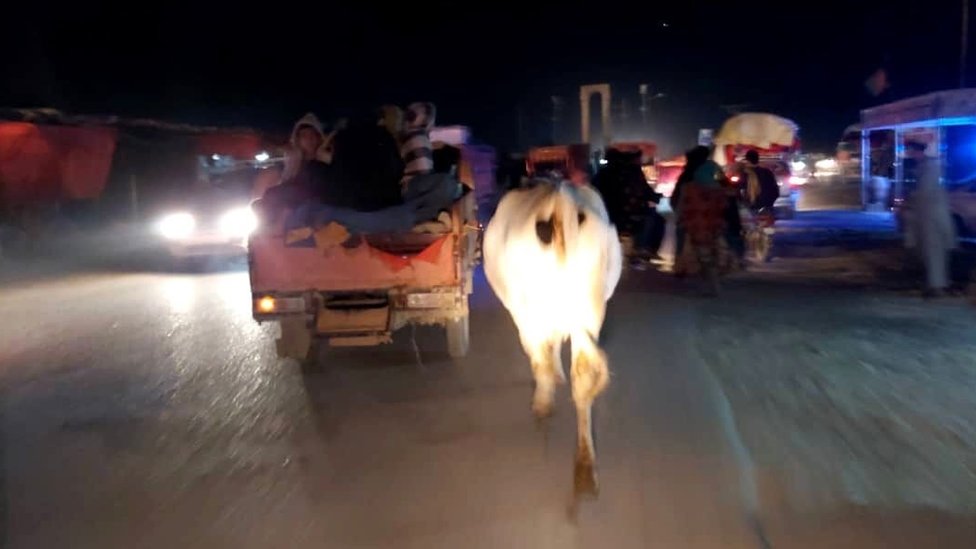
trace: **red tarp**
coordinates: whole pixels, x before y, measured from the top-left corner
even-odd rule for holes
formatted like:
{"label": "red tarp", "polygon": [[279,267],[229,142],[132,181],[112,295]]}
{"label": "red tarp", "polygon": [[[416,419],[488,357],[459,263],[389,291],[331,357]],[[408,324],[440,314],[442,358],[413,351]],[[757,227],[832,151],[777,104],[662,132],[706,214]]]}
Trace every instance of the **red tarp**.
{"label": "red tarp", "polygon": [[445,236],[435,241],[418,254],[412,256],[396,255],[371,247],[370,248],[374,255],[380,259],[390,267],[394,272],[398,272],[407,267],[412,265],[414,261],[423,261],[432,264],[436,264],[437,260],[441,257],[441,250],[443,246],[447,241],[449,237]]}
{"label": "red tarp", "polygon": [[249,133],[214,132],[200,135],[197,139],[197,153],[206,156],[215,154],[223,156],[228,156],[242,160],[252,159],[259,153],[266,150],[266,145],[258,134]]}
{"label": "red tarp", "polygon": [[16,204],[62,200],[97,198],[105,188],[116,145],[116,129],[106,127],[86,127],[39,125],[21,122],[0,122],[0,196],[6,204]]}

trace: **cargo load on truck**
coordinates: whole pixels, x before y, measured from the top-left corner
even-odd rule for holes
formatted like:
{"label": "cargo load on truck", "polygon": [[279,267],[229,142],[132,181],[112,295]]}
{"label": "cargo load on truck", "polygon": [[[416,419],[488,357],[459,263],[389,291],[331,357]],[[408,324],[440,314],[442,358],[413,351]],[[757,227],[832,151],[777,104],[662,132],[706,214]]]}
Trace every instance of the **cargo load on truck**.
{"label": "cargo load on truck", "polygon": [[[283,331],[278,347],[279,355],[298,359],[315,357],[315,341],[323,341],[333,346],[365,346],[391,342],[393,332],[409,324],[429,324],[445,326],[448,352],[453,356],[463,356],[468,348],[468,297],[472,290],[472,273],[477,257],[478,227],[473,172],[461,147],[423,140],[418,154],[430,154],[430,162],[413,163],[428,168],[411,174],[404,170],[402,192],[397,203],[378,208],[356,207],[354,203],[331,203],[310,195],[277,217],[263,210],[261,227],[250,238],[248,249],[254,318],[260,322],[278,321]],[[357,151],[347,151],[337,145],[332,162],[322,169],[327,176],[334,170],[341,171],[331,183],[356,185],[342,174],[343,154],[354,154],[363,167],[370,154],[368,141],[361,140]],[[409,168],[414,153],[406,153],[404,165]],[[334,135],[337,144],[342,141],[343,129]],[[407,148],[408,140],[401,140],[401,151]]]}

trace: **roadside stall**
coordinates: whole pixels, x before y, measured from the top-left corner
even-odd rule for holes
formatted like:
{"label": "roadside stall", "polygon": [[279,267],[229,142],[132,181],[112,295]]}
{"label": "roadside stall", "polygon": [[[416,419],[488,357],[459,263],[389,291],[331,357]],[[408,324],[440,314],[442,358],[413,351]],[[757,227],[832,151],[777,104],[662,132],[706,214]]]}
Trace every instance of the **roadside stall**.
{"label": "roadside stall", "polygon": [[120,222],[128,230],[148,222],[158,229],[161,219],[175,209],[190,208],[192,189],[207,182],[223,187],[247,187],[239,201],[243,207],[252,198],[249,185],[261,177],[277,180],[272,171],[276,156],[280,156],[280,141],[246,128],[228,129],[195,126],[145,119],[125,119],[113,116],[70,115],[53,109],[0,109],[0,247],[12,250],[32,248],[38,243],[73,232],[106,227]]}
{"label": "roadside stall", "polygon": [[108,127],[43,125],[19,121],[2,121],[0,125],[0,250],[25,248],[46,237],[70,231],[63,214],[80,205],[90,204],[101,195],[106,185],[117,140],[116,129]]}

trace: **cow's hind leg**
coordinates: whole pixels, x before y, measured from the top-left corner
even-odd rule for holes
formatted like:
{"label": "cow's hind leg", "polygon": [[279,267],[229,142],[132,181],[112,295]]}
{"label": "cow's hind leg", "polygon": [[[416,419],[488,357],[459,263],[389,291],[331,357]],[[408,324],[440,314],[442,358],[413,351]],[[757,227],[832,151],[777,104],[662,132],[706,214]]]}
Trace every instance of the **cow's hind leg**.
{"label": "cow's hind leg", "polygon": [[606,387],[609,381],[609,373],[605,353],[597,346],[595,336],[587,333],[580,336],[574,336],[572,342],[572,354],[573,358],[571,372],[573,398],[577,409],[578,427],[578,441],[574,472],[575,486],[577,494],[595,494],[598,489],[594,468],[595,462],[595,451],[592,432],[591,414],[593,401]]}
{"label": "cow's hind leg", "polygon": [[559,356],[561,344],[558,340],[527,341],[523,337],[523,345],[530,359],[535,385],[532,407],[534,414],[539,418],[547,417],[552,414],[555,388],[556,383],[565,381]]}

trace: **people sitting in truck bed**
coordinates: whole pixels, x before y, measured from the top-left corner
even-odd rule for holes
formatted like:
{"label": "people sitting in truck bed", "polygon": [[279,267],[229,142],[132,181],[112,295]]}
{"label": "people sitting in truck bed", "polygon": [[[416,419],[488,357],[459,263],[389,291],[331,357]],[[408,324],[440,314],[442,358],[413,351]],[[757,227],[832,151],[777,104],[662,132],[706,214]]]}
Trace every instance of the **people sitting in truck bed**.
{"label": "people sitting in truck bed", "polygon": [[323,125],[314,113],[309,112],[297,121],[293,127],[290,140],[290,147],[285,155],[282,182],[294,179],[309,162],[315,162],[329,164],[329,155],[327,145],[327,138]]}
{"label": "people sitting in truck bed", "polygon": [[350,120],[348,127],[336,133],[334,141],[332,167],[334,171],[336,187],[322,199],[323,203],[367,212],[401,204],[402,200],[399,182],[403,173],[403,165],[395,139],[385,128],[377,125],[375,116],[371,114],[367,117]]}
{"label": "people sitting in truck bed", "polygon": [[402,134],[404,114],[402,109],[395,105],[384,105],[379,108],[377,119],[378,117],[377,125],[385,128],[394,138],[399,146],[399,140]]}
{"label": "people sitting in truck bed", "polygon": [[[413,153],[407,153],[414,167],[411,177],[404,177],[404,160],[392,131],[398,127],[398,108],[385,107],[366,116],[354,117],[333,134],[331,162],[319,172],[312,168],[305,171],[322,176],[310,187],[314,192],[303,193],[278,191],[265,194],[275,206],[274,212],[289,210],[284,223],[286,233],[314,230],[332,223],[340,224],[351,233],[422,231],[427,232],[445,232],[451,229],[450,206],[462,193],[455,173],[461,150],[446,146],[435,159],[428,132],[432,123],[433,105],[419,103],[412,106],[415,114],[410,116],[412,128],[399,134],[413,145]],[[296,132],[296,143],[305,141],[298,136],[309,133]],[[276,199],[275,194],[284,194],[288,200]],[[317,159],[306,163],[313,166],[321,162]],[[288,245],[300,245],[301,239]],[[306,149],[315,150],[310,142]],[[271,222],[280,219],[276,213]]]}
{"label": "people sitting in truck bed", "polygon": [[293,208],[302,203],[326,194],[333,181],[329,166],[324,160],[327,154],[324,148],[326,139],[321,122],[313,113],[308,113],[294,125],[291,138],[291,148],[287,154],[280,184],[267,189],[255,208],[266,222],[274,222],[281,210]]}
{"label": "people sitting in truck bed", "polygon": [[432,173],[447,174],[457,176],[457,172],[461,159],[461,150],[457,147],[443,143],[433,144],[432,157],[433,166]]}
{"label": "people sitting in truck bed", "polygon": [[401,183],[405,188],[410,180],[419,175],[432,173],[434,169],[433,152],[430,137],[430,131],[434,124],[436,113],[436,108],[432,103],[424,102],[415,102],[408,106],[404,118],[404,130],[401,140],[400,152],[404,165],[404,172]]}

